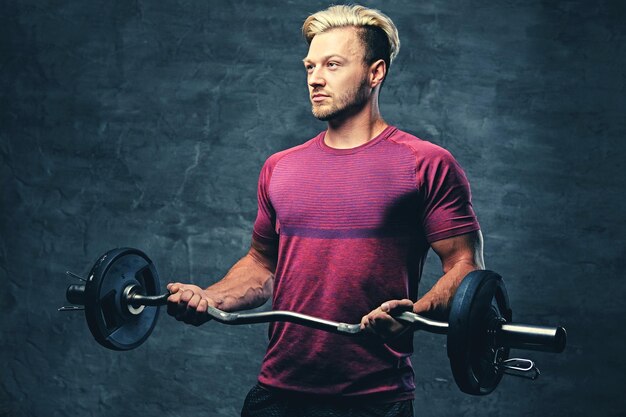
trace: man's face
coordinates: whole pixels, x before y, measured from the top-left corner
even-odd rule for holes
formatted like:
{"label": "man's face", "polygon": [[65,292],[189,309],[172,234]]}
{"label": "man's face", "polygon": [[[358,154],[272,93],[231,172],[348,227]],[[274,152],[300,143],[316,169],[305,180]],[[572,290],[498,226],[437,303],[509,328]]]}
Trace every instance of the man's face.
{"label": "man's face", "polygon": [[354,28],[336,28],[315,36],[312,40],[307,57],[303,60],[306,70],[313,115],[317,118],[324,121],[348,117],[363,107],[370,95],[372,90],[369,85],[367,74],[367,67],[364,63],[364,48]]}

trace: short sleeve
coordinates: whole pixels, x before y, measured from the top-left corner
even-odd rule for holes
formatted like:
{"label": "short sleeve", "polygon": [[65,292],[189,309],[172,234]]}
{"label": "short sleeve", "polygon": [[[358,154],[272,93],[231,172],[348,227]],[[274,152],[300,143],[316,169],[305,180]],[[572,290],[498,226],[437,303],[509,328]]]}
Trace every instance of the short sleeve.
{"label": "short sleeve", "polygon": [[459,164],[449,152],[440,147],[433,147],[418,165],[417,170],[417,179],[423,201],[422,224],[428,243],[478,230],[480,226],[472,206],[470,186],[466,176]]}
{"label": "short sleeve", "polygon": [[278,235],[276,231],[276,214],[271,202],[269,194],[269,187],[271,178],[272,168],[271,157],[264,164],[259,177],[257,192],[258,208],[257,217],[254,224],[253,231],[253,238],[261,243],[274,244],[278,239]]}

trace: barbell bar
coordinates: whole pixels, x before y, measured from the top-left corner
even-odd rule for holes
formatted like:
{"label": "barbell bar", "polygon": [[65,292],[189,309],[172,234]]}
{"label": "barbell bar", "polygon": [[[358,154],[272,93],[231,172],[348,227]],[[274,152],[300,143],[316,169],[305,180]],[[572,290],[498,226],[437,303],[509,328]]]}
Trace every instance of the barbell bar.
{"label": "barbell bar", "polygon": [[[514,323],[504,282],[499,275],[492,271],[480,270],[469,273],[462,281],[453,298],[448,322],[438,321],[407,311],[392,315],[398,320],[410,326],[412,330],[418,330],[447,335],[447,351],[455,381],[462,391],[474,395],[486,395],[494,390],[505,373],[535,379],[539,376],[539,371],[532,360],[508,357],[511,348],[559,353],[564,350],[566,343],[566,332],[564,328]],[[158,318],[159,307],[167,304],[169,293],[159,294],[159,280],[155,265],[141,250],[130,248],[118,248],[107,252],[97,260],[86,280],[68,271],[68,275],[81,279],[85,284],[72,284],[67,287],[66,298],[73,306],[61,307],[60,311],[84,310],[89,329],[98,343],[112,350],[129,350],[140,346],[151,334]],[[250,313],[227,312],[208,306],[207,314],[215,321],[230,325],[276,322],[290,322],[325,331],[350,336],[362,335],[360,325],[338,322],[290,311],[270,311]]]}

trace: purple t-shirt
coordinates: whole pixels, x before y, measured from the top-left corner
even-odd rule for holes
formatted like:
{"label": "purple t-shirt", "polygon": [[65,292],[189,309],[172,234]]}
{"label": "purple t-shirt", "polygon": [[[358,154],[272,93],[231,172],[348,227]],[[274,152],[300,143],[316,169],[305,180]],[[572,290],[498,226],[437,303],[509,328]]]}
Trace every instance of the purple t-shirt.
{"label": "purple t-shirt", "polygon": [[[479,226],[471,204],[469,184],[461,168],[448,151],[390,126],[366,144],[352,149],[333,149],[324,144],[325,131],[303,144],[271,156],[262,167],[258,187],[258,213],[252,237],[259,242],[278,244],[279,248],[273,295],[273,309],[294,311],[340,322],[359,323],[361,317],[387,300],[409,298],[415,301],[423,264],[431,242],[478,230]],[[384,344],[374,338],[339,335],[290,323],[272,323],[269,329],[269,345],[258,380],[265,386],[302,393],[358,398],[384,402],[413,398],[414,376],[409,357],[412,352],[412,334],[407,334],[390,344]]]}

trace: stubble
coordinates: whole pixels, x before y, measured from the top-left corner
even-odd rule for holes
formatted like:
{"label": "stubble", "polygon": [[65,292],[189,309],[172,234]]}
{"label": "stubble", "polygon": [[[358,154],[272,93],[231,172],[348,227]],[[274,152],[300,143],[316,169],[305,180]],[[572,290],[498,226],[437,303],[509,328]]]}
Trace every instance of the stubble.
{"label": "stubble", "polygon": [[368,86],[368,81],[365,76],[356,86],[340,95],[332,97],[332,104],[328,105],[318,105],[313,103],[312,110],[313,116],[322,121],[328,121],[347,118],[361,110],[366,103],[369,97]]}

